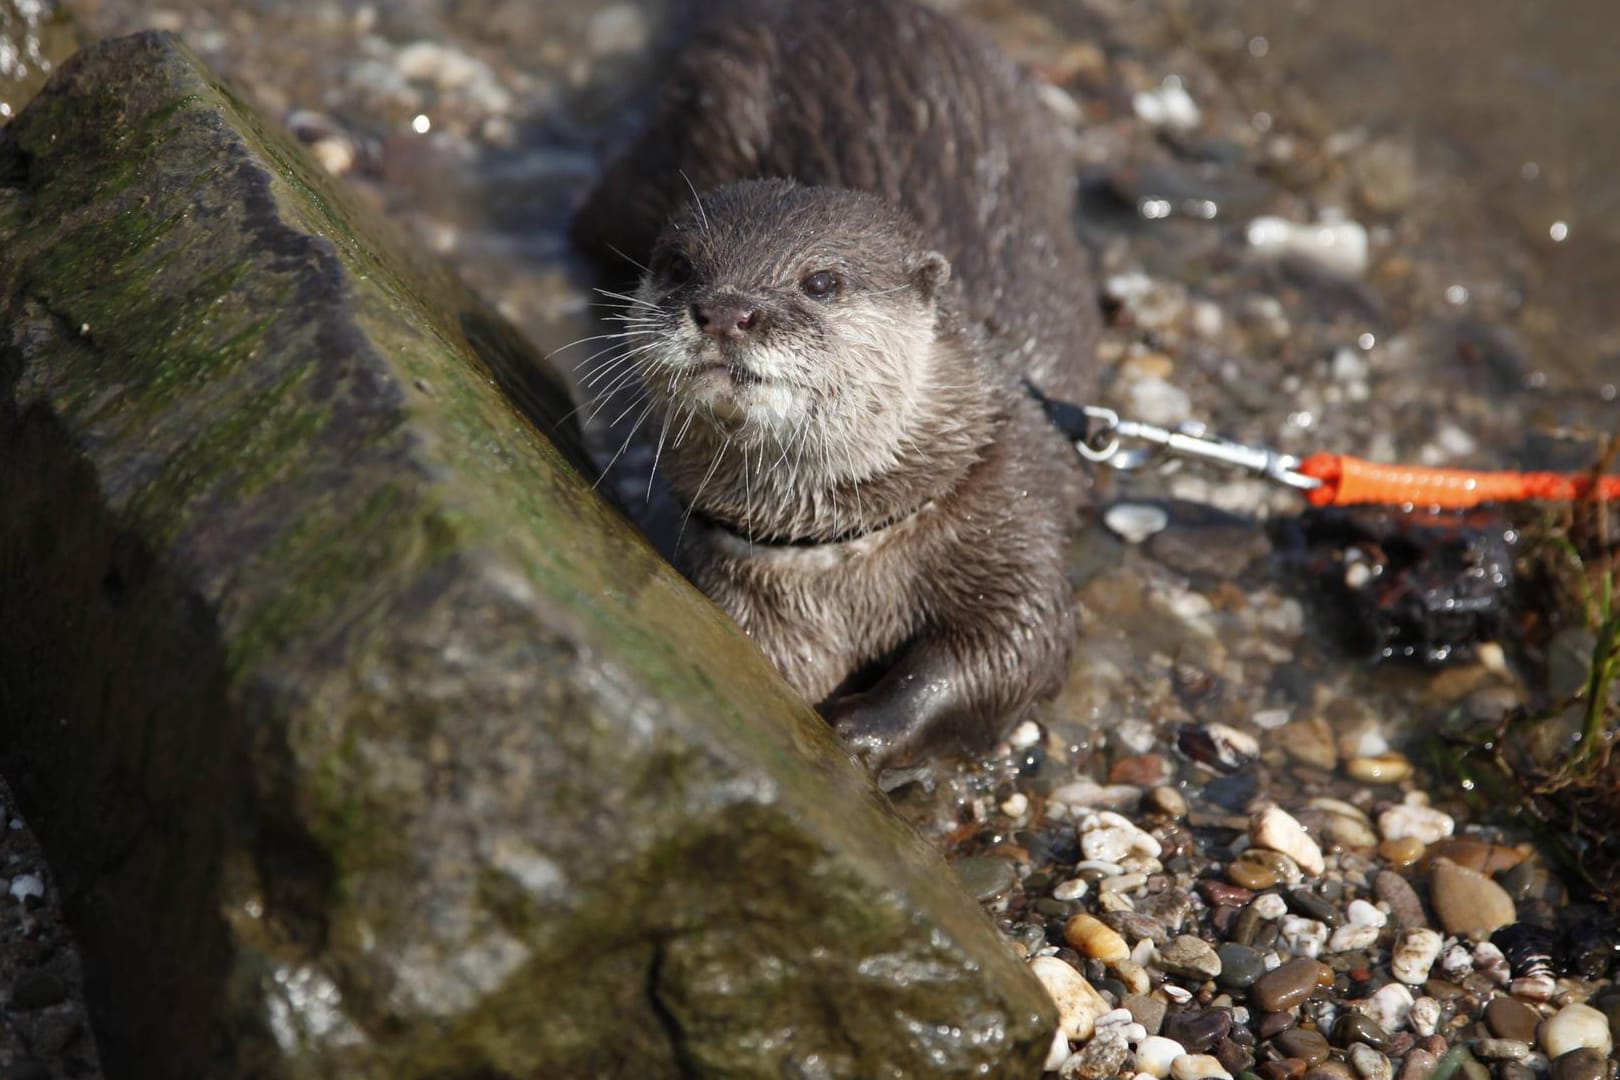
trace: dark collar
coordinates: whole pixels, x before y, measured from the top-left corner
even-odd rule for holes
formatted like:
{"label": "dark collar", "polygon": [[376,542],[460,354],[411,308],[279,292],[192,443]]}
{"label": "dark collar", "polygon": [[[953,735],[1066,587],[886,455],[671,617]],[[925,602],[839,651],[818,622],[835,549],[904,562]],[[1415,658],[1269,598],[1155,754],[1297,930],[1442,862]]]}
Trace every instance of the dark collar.
{"label": "dark collar", "polygon": [[881,521],[874,525],[847,530],[829,537],[811,537],[754,533],[739,523],[691,507],[687,508],[691,516],[710,528],[727,534],[752,546],[790,548],[808,548],[846,543],[876,534],[922,511],[933,503],[931,499],[920,506],[896,516]]}

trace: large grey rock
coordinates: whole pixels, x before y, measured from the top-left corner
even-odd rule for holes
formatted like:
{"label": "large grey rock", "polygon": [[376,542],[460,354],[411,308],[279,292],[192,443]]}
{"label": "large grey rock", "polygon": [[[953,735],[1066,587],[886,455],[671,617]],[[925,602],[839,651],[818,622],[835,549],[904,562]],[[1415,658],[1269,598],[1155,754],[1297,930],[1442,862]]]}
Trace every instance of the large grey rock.
{"label": "large grey rock", "polygon": [[439,1077],[1035,1075],[1054,1022],[1049,1002],[933,853],[902,824],[734,627],[654,556],[499,389],[520,395],[543,427],[553,398],[517,348],[455,283],[418,268],[172,38],[147,34],[95,47],[66,66],[0,142],[0,760],[52,854],[79,933],[106,1063],[113,1075]]}

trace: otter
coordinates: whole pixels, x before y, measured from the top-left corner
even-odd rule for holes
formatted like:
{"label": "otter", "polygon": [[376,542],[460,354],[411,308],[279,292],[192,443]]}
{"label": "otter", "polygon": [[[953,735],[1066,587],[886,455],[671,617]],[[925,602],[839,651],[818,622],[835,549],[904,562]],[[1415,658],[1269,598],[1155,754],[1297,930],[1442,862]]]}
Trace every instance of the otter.
{"label": "otter", "polygon": [[1061,129],[1024,73],[964,27],[908,0],[805,1],[729,8],[693,37],[641,135],[610,168],[576,219],[575,236],[595,251],[645,261],[626,315],[628,353],[661,417],[655,457],[690,516],[677,559],[693,581],[730,614],[870,767],[902,762],[941,742],[983,750],[1032,702],[1061,684],[1074,638],[1074,616],[1063,556],[1086,500],[1085,480],[1066,440],[1047,421],[1038,396],[1085,400],[1095,384],[1091,351],[1098,319],[1088,266],[1071,221],[1075,189]]}

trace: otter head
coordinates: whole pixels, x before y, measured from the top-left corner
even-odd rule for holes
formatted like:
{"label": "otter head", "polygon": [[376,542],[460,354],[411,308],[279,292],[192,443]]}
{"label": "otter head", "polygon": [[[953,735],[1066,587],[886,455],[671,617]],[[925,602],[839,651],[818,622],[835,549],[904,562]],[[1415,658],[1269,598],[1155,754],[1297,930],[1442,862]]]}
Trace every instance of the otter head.
{"label": "otter head", "polygon": [[944,257],[924,245],[914,223],[886,203],[863,193],[770,180],[735,183],[716,189],[673,217],[658,240],[629,316],[642,380],[672,419],[733,446],[796,449],[829,481],[856,479],[880,470],[905,448],[919,408],[934,397],[939,307],[950,267]]}

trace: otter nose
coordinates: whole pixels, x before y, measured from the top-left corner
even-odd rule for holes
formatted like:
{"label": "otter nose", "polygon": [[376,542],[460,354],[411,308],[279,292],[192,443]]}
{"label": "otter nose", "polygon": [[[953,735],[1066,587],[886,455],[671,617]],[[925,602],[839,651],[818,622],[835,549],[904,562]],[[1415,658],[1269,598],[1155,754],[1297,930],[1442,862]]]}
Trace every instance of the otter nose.
{"label": "otter nose", "polygon": [[691,307],[691,314],[694,322],[704,333],[711,336],[736,339],[743,336],[755,326],[757,319],[757,309],[735,301],[721,301],[709,303],[694,303]]}

